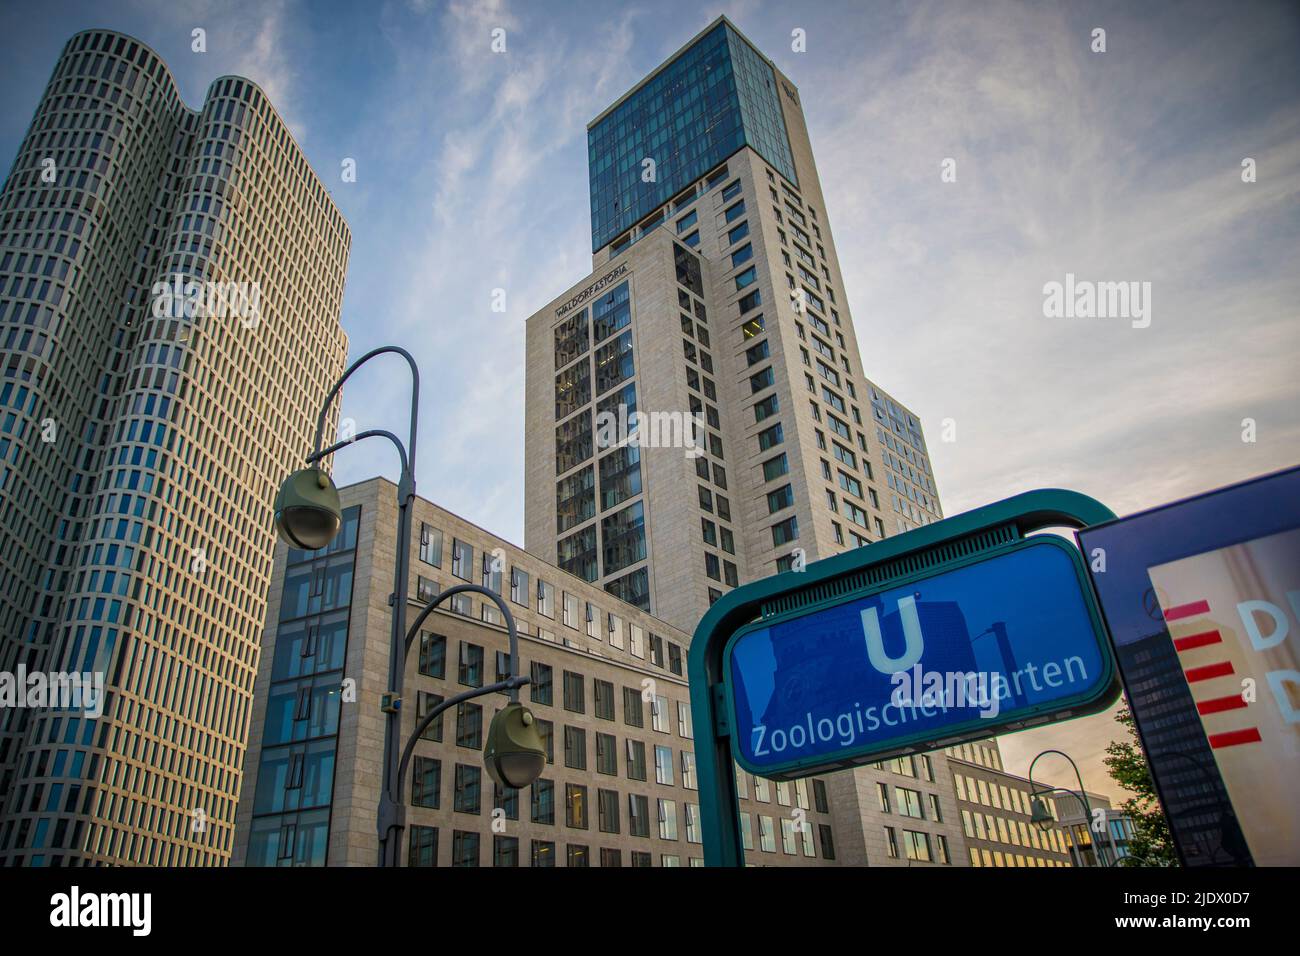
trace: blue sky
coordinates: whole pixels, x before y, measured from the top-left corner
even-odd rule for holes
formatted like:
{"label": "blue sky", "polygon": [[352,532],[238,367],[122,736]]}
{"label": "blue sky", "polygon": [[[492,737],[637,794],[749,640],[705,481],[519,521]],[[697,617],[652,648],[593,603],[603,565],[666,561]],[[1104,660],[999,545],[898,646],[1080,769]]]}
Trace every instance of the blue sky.
{"label": "blue sky", "polygon": [[[523,321],[590,270],[585,124],[718,14],[727,13],[800,87],[868,375],[922,416],[945,509],[951,514],[1036,486],[1066,486],[1092,494],[1122,513],[1296,463],[1300,456],[1300,388],[1295,369],[1300,336],[1300,12],[1290,3],[877,3],[657,2],[597,5],[560,2],[180,3],[106,2],[0,6],[0,160],[7,170],[62,44],[77,30],[102,25],[138,36],[165,57],[192,107],[217,75],[245,74],[265,87],[350,223],[353,239],[343,314],[353,356],[384,342],[409,347],[424,371],[419,482],[421,494],[514,541],[523,540]],[[1070,272],[1085,280],[1152,282],[1152,326],[1136,330],[1124,319],[1045,319],[1042,286]],[[396,361],[360,372],[345,396],[344,413],[362,427],[405,428],[406,375]],[[338,457],[343,482],[396,471],[379,446]],[[1095,718],[1036,733],[1073,736],[1093,755],[1111,732]],[[490,52],[492,28],[506,29],[507,53]],[[193,28],[207,30],[207,53],[190,52]],[[1107,52],[1090,52],[1092,28],[1106,29]],[[957,182],[941,183],[940,162],[956,159]],[[807,53],[791,51],[792,29],[806,30]],[[1258,181],[1242,183],[1241,161],[1256,160]],[[341,182],[343,159],[356,159],[357,182]],[[1241,441],[1244,418],[1256,420],[1258,441]],[[506,313],[491,311],[495,288],[506,290]],[[956,441],[940,441],[944,419],[956,421]]]}

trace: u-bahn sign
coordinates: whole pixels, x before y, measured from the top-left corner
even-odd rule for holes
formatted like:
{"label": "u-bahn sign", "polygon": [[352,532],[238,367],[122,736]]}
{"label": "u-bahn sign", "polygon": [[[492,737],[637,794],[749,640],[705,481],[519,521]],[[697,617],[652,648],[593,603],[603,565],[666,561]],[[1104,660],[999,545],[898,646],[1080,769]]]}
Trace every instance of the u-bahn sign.
{"label": "u-bahn sign", "polygon": [[1075,492],[1032,492],[737,589],[716,603],[698,627],[689,658],[707,864],[736,865],[744,858],[737,836],[733,760],[747,770],[777,781],[858,765],[1096,712],[1114,703],[1120,688],[1113,654],[1079,550],[1061,536],[1027,534],[1051,526],[1083,527],[1114,517],[1104,506]]}

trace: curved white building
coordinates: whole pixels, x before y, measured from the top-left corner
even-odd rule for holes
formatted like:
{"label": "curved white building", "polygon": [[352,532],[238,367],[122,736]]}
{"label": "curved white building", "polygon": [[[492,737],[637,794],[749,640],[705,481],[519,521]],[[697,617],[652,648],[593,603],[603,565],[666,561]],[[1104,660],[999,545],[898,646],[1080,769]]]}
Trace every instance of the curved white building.
{"label": "curved white building", "polygon": [[0,862],[9,865],[222,865],[230,853],[273,549],[272,501],[276,484],[310,449],[319,404],[346,361],[347,341],[338,321],[350,242],[348,226],[264,93],[246,78],[215,79],[200,110],[187,109],[165,64],[150,48],[128,36],[95,29],[72,37],[59,59],[0,196],[0,673],[59,673],[103,681],[103,698],[67,708],[67,699],[32,696],[0,709]]}

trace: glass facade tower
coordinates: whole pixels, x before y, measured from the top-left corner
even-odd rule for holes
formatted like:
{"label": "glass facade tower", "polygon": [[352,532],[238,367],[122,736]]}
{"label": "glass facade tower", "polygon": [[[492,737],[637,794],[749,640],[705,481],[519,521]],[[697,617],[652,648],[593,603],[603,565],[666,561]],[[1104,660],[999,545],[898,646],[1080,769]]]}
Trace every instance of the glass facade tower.
{"label": "glass facade tower", "polygon": [[588,140],[593,252],[606,245],[745,145],[752,148],[793,184],[799,184],[771,65],[725,20],[616,103],[588,127]]}

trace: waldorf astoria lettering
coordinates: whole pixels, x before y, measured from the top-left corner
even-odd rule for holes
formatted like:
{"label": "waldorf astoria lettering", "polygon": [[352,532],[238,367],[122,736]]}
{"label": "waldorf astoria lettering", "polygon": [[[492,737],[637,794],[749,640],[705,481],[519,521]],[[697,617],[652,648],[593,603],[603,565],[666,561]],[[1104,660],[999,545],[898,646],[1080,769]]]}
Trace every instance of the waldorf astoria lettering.
{"label": "waldorf astoria lettering", "polygon": [[627,273],[627,264],[623,263],[591,285],[586,288],[556,309],[556,317],[562,317],[574,308],[583,303],[600,291],[610,283]]}

